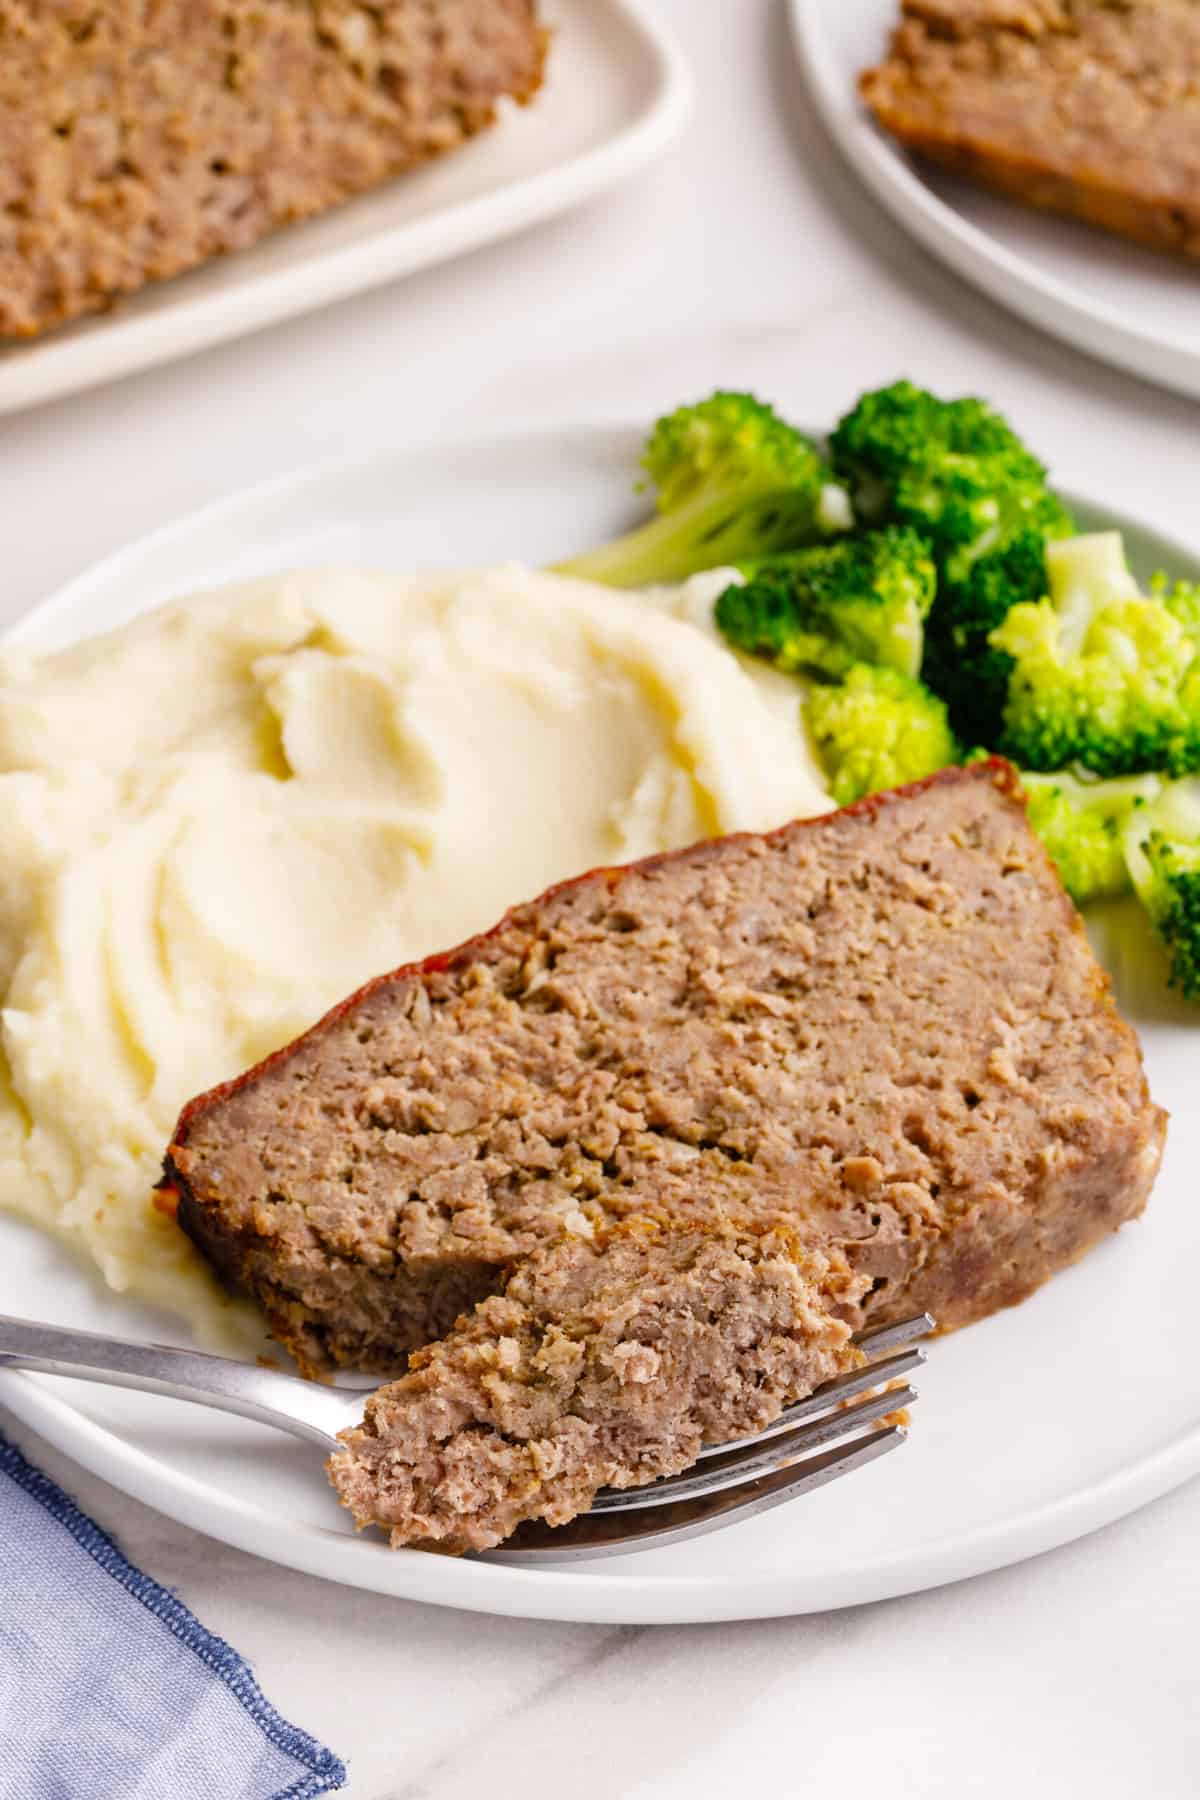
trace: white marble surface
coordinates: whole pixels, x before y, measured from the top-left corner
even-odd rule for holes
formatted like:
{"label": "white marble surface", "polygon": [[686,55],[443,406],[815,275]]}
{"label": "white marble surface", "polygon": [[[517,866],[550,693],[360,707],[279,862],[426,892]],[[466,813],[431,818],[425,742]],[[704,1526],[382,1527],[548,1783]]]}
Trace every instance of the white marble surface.
{"label": "white marble surface", "polygon": [[[1069,485],[1105,493],[1154,522],[1198,537],[1200,410],[1043,340],[931,263],[860,193],[809,120],[788,51],[781,0],[646,0],[690,45],[699,101],[685,140],[639,185],[539,233],[248,342],[7,423],[0,432],[1,617],[15,614],[102,552],[202,501],[325,454],[537,419],[649,414],[716,383],[756,385],[801,418],[823,421],[868,384],[906,371],[936,386],[981,390],[1009,409]],[[225,1550],[124,1499],[14,1427],[15,1436],[152,1572],[251,1658],[271,1699],[349,1760],[353,1800],[459,1800],[480,1790],[530,1800],[796,1792],[830,1777],[850,1799],[935,1800],[1086,1791],[1093,1800],[1192,1800],[1200,1790],[1198,1483],[1091,1539],[1028,1565],[940,1592],[821,1618],[681,1630],[532,1625],[440,1612],[323,1585]]]}

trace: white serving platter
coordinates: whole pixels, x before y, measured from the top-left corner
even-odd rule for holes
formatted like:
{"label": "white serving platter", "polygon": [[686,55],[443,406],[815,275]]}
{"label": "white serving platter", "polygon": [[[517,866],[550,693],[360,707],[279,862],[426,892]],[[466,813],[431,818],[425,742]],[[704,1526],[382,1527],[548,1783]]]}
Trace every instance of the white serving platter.
{"label": "white serving platter", "polygon": [[1200,396],[1200,265],[1135,245],[1082,224],[1037,213],[914,159],[878,128],[857,96],[858,73],[881,60],[901,0],[789,0],[794,39],[814,104],[836,144],[864,182],[901,225],[954,270],[1032,324],[1112,364],[1189,395]]}
{"label": "white serving platter", "polygon": [[[317,1454],[264,1428],[168,1400],[15,1371],[0,1372],[0,1402],[68,1455],[128,1493],[211,1536],[296,1569],[385,1594],[518,1616],[597,1621],[678,1622],[787,1614],[861,1603],[974,1574],[1045,1550],[1116,1518],[1200,1470],[1200,1377],[1186,1273],[1200,1264],[1200,1210],[1195,1203],[1195,1169],[1200,1163],[1200,1011],[1172,998],[1147,935],[1097,919],[1123,1007],[1141,1031],[1153,1090],[1174,1115],[1164,1168],[1148,1213],[1022,1306],[932,1345],[910,1441],[900,1453],[819,1494],[704,1539],[635,1557],[535,1571],[388,1549],[373,1534],[356,1538],[326,1485]],[[198,585],[309,562],[408,567],[517,558],[542,562],[599,539],[629,521],[637,432],[575,428],[394,453],[299,474],[234,497],[156,533],[94,567],[22,620],[16,634],[26,643],[65,644]],[[161,1341],[187,1342],[180,1325],[103,1289],[56,1243],[0,1214],[0,1312]],[[1140,573],[1161,565],[1200,578],[1200,548],[1168,543],[1100,505],[1077,501],[1083,519],[1123,527]]]}
{"label": "white serving platter", "polygon": [[47,334],[37,340],[0,349],[0,414],[16,412],[222,343],[473,250],[586,201],[641,169],[670,141],[684,120],[691,88],[686,65],[667,35],[630,0],[547,0],[542,11],[554,34],[543,89],[527,109],[506,104],[496,126],[451,155],[395,180],[319,218],[285,229],[260,245],[134,295],[112,311]]}

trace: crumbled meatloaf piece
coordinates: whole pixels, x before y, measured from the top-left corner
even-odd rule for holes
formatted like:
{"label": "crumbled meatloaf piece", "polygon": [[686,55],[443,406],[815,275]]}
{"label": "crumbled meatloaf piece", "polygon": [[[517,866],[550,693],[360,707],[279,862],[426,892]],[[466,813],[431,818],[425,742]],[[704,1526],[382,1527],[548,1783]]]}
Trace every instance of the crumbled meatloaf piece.
{"label": "crumbled meatloaf piece", "polygon": [[413,1355],[408,1373],[369,1398],[363,1425],[342,1434],[347,1448],[329,1461],[330,1480],[360,1526],[377,1525],[390,1532],[392,1542],[456,1552],[492,1547],[528,1518],[560,1524],[587,1509],[600,1486],[633,1486],[688,1467],[703,1446],[759,1430],[777,1417],[783,1404],[862,1360],[831,1308],[845,1278],[783,1230],[761,1238],[716,1228],[673,1233],[633,1219],[596,1243],[567,1238],[539,1249],[516,1266],[501,1293],[485,1300],[442,1341]]}
{"label": "crumbled meatloaf piece", "polygon": [[902,16],[883,66],[863,73],[862,94],[882,125],[905,144],[943,165],[1035,207],[1082,219],[1155,247],[1200,257],[1200,4],[1193,0],[947,0],[903,0]]}
{"label": "crumbled meatloaf piece", "polygon": [[392,1373],[541,1244],[565,1235],[584,1239],[635,1213],[676,1228],[721,1218],[763,1229],[780,1220],[849,1258],[860,1284],[842,1310],[855,1327],[927,1309],[949,1328],[1019,1300],[1143,1207],[1161,1155],[1165,1118],[1148,1097],[1135,1033],[1120,1019],[1077,916],[1027,821],[1014,771],[995,760],[762,836],[737,836],[577,879],[510,913],[491,934],[368,985],[280,1054],[185,1109],[165,1163],[181,1223],[215,1264],[258,1298],[276,1335],[309,1373],[339,1365]]}
{"label": "crumbled meatloaf piece", "polygon": [[119,0],[0,0],[0,336],[29,336],[223,252],[242,249],[289,222],[318,213],[468,139],[491,122],[501,96],[527,101],[539,87],[545,43],[534,0],[393,0],[370,6],[343,0]]}

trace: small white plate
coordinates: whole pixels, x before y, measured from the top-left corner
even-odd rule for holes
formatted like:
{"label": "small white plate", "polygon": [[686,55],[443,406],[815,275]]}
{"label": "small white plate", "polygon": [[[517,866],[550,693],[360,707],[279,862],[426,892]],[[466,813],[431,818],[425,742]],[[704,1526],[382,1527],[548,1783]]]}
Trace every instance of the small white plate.
{"label": "small white plate", "polygon": [[856,92],[859,72],[880,62],[899,11],[899,0],[790,0],[794,39],[815,106],[839,148],[883,205],[926,247],[993,298],[1037,326],[1113,364],[1190,395],[1200,395],[1200,266],[1130,243],[1083,224],[1034,212],[913,159],[876,126]]}
{"label": "small white plate", "polygon": [[691,80],[675,45],[628,0],[547,0],[542,11],[554,34],[543,89],[527,109],[506,104],[496,125],[462,148],[311,221],[287,228],[255,247],[164,283],[153,284],[109,312],[0,351],[0,414],[16,412],[244,335],[482,246],[581,203],[636,172],[666,145],[684,121]]}
{"label": "small white plate", "polygon": [[[576,1620],[678,1622],[784,1614],[854,1604],[949,1581],[1034,1554],[1108,1522],[1200,1470],[1200,1368],[1186,1283],[1200,1256],[1194,1171],[1200,1164],[1200,1114],[1195,1105],[1200,1013],[1171,1000],[1152,952],[1140,952],[1135,928],[1111,949],[1122,1005],[1141,1031],[1155,1095],[1175,1113],[1166,1163],[1147,1215],[1017,1309],[933,1345],[909,1444],[897,1455],[811,1498],[701,1540],[625,1559],[536,1572],[389,1549],[373,1533],[356,1538],[325,1482],[317,1453],[261,1427],[168,1400],[11,1371],[0,1374],[0,1400],[62,1450],[127,1493],[210,1535],[288,1566],[378,1592],[497,1613]],[[390,454],[291,476],[188,517],[98,565],[20,622],[25,642],[62,645],[197,585],[309,562],[405,567],[520,557],[540,563],[602,538],[629,521],[639,433],[573,429]],[[0,1214],[0,1312],[161,1341],[186,1340],[178,1323],[104,1290],[55,1242]],[[1096,506],[1077,502],[1084,518],[1121,525],[1143,574],[1161,564],[1200,578],[1200,558]]]}

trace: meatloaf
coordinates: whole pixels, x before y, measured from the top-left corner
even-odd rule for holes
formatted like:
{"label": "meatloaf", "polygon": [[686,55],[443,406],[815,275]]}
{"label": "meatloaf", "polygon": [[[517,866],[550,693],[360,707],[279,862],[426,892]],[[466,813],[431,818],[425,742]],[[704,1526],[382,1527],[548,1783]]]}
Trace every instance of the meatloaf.
{"label": "meatloaf", "polygon": [[0,0],[0,335],[27,336],[103,306],[149,281],[175,275],[221,252],[243,249],[286,223],[315,214],[461,143],[491,122],[501,96],[527,101],[539,87],[545,43],[534,0],[392,0],[373,5],[337,0],[110,0]]}
{"label": "meatloaf", "polygon": [[783,1404],[862,1360],[834,1311],[846,1275],[785,1230],[757,1236],[709,1225],[674,1233],[634,1218],[590,1240],[568,1237],[541,1246],[513,1268],[502,1293],[487,1298],[440,1342],[413,1354],[408,1373],[369,1398],[363,1426],[342,1434],[346,1448],[329,1461],[330,1480],[360,1526],[374,1524],[389,1530],[393,1542],[456,1552],[494,1546],[526,1518],[559,1524],[587,1509],[600,1486],[635,1486],[691,1465],[703,1445],[758,1431],[777,1417]]}
{"label": "meatloaf", "polygon": [[905,0],[886,62],[862,75],[862,95],[885,128],[917,152],[1032,206],[1073,216],[1158,248],[1200,256],[1200,5],[1194,0],[942,0]]}
{"label": "meatloaf", "polygon": [[840,1312],[855,1327],[924,1310],[953,1327],[1020,1300],[1143,1207],[1160,1158],[1166,1118],[1149,1100],[1135,1033],[1120,1019],[1077,916],[1028,822],[1015,772],[996,759],[761,836],[737,836],[577,879],[510,913],[489,935],[370,983],[283,1052],[185,1108],[164,1167],[182,1225],[217,1266],[258,1298],[276,1335],[310,1374],[338,1365],[388,1373],[500,1286],[506,1271],[540,1247],[565,1238],[586,1243],[635,1214],[675,1231],[717,1220],[761,1232],[783,1223],[829,1254],[844,1254],[855,1279]]}

